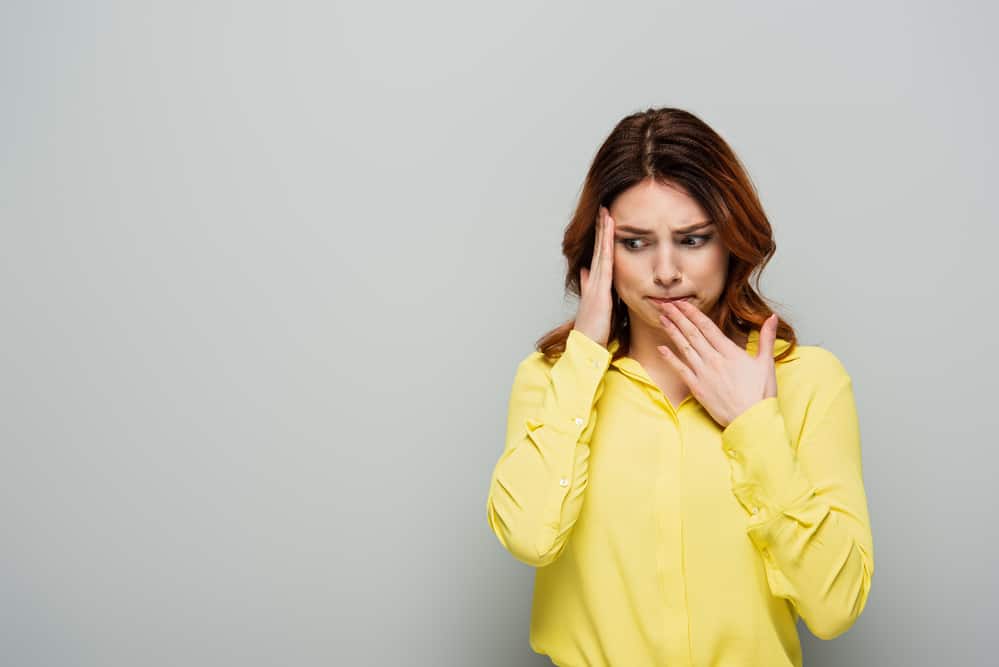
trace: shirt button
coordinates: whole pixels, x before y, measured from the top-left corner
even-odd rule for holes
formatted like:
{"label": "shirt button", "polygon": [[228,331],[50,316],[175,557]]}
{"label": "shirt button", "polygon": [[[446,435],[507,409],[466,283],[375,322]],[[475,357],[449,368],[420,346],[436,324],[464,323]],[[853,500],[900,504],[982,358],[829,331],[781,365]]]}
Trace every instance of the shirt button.
{"label": "shirt button", "polygon": [[569,485],[569,480],[565,478],[561,478],[559,481],[560,486],[564,487]]}
{"label": "shirt button", "polygon": [[737,455],[734,449],[729,449],[725,452],[729,458],[735,459]]}
{"label": "shirt button", "polygon": [[755,507],[755,506],[751,508],[751,513],[755,515],[758,513],[758,507]]}
{"label": "shirt button", "polygon": [[575,424],[579,425],[583,424],[584,420],[580,417],[576,417],[574,420]]}
{"label": "shirt button", "polygon": [[591,362],[592,367],[597,368],[600,366],[596,360],[591,360],[590,364]]}

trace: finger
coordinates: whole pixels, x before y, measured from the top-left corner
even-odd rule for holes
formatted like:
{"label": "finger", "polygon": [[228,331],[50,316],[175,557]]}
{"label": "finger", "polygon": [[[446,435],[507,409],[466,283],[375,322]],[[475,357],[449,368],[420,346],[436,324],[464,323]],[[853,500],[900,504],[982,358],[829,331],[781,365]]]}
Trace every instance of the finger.
{"label": "finger", "polygon": [[[671,318],[664,315],[660,315],[660,320],[669,335],[683,355],[683,360],[695,370],[701,368],[703,364],[703,358],[698,350],[694,346],[684,330],[681,329],[676,320],[676,316]],[[671,310],[667,305],[667,311]],[[688,322],[687,326],[692,327]]]}
{"label": "finger", "polygon": [[672,367],[676,369],[689,388],[693,387],[696,380],[696,376],[690,368],[670,350],[668,346],[661,345],[656,348],[665,359],[670,363]]}
{"label": "finger", "polygon": [[603,255],[606,259],[603,267],[605,284],[609,287],[612,283],[613,275],[613,264],[615,236],[614,229],[614,222],[609,212],[605,210],[603,237],[605,238],[604,253]]}
{"label": "finger", "polygon": [[598,277],[600,276],[600,269],[602,262],[602,243],[603,239],[602,218],[599,214],[595,229],[595,237],[593,255],[589,273]]}
{"label": "finger", "polygon": [[698,327],[674,304],[666,304],[664,309],[667,314],[661,316],[671,323],[677,332],[682,336],[685,346],[689,347],[697,356],[696,361],[703,361],[719,354],[705,338]]}
{"label": "finger", "polygon": [[612,283],[613,259],[613,235],[611,227],[609,211],[605,207],[601,207],[602,215],[600,225],[600,234],[599,247],[600,259],[599,266],[594,269],[594,287],[601,291],[609,291]]}
{"label": "finger", "polygon": [[773,353],[775,342],[778,320],[776,314],[773,314],[764,321],[759,340],[759,347],[757,357],[765,359],[773,359]]}
{"label": "finger", "polygon": [[777,388],[776,384],[775,371],[768,374],[765,392],[765,397],[775,397],[777,394]]}
{"label": "finger", "polygon": [[724,355],[729,353],[742,351],[710,318],[694,305],[683,301],[679,301],[674,304],[685,315],[687,320],[697,327],[705,341],[718,353]]}

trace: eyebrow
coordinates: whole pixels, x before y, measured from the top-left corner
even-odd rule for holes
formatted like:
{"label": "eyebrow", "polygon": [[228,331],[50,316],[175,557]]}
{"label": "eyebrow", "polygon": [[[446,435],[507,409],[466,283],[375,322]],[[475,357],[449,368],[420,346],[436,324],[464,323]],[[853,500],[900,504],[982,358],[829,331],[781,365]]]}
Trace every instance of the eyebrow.
{"label": "eyebrow", "polygon": [[[685,234],[714,224],[713,220],[707,220],[682,228],[674,230],[674,233],[679,234]],[[627,232],[639,234],[652,234],[654,230],[640,228],[627,225],[615,225],[615,231]]]}

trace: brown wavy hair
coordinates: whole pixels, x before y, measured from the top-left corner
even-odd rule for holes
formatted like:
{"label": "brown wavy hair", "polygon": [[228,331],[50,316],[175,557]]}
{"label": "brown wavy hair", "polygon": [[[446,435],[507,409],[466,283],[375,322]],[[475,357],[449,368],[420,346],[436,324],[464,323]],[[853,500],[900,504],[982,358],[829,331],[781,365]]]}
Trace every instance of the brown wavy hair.
{"label": "brown wavy hair", "polygon": [[[772,230],[753,183],[735,153],[719,134],[691,112],[677,108],[661,107],[635,113],[620,120],[598,150],[588,172],[575,211],[563,237],[562,250],[568,264],[564,288],[570,293],[580,298],[580,268],[591,266],[599,207],[609,207],[620,193],[650,178],[684,189],[716,223],[719,237],[730,252],[726,284],[711,319],[731,339],[744,348],[752,329],[758,329],[773,312],[759,292],[760,273],[776,251]],[[620,341],[613,359],[627,355],[630,347],[630,331],[625,322],[626,309],[612,285],[612,316],[610,340]],[[550,361],[560,356],[575,322],[574,318],[547,333],[536,342],[536,348]],[[778,314],[777,337],[791,344],[773,359],[777,362],[792,354],[798,342],[793,327]],[[755,270],[755,290],[749,283]]]}

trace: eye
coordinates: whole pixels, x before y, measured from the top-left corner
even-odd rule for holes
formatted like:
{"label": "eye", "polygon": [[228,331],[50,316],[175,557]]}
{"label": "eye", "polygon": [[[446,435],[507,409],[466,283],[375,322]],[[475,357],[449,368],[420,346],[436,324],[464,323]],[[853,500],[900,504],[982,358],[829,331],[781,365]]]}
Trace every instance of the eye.
{"label": "eye", "polygon": [[637,238],[621,238],[620,242],[627,250],[631,251],[635,251],[641,249],[640,247],[636,247],[628,245],[631,241],[640,241],[643,239]]}
{"label": "eye", "polygon": [[683,243],[692,247],[699,247],[705,245],[712,237],[711,233],[706,235],[692,235],[685,237],[684,242],[688,241],[693,239],[703,241],[699,243],[691,244]]}
{"label": "eye", "polygon": [[[707,234],[703,235],[688,235],[681,241],[681,245],[686,245],[693,248],[700,247],[706,244],[712,238],[713,234]],[[642,242],[641,238],[634,237],[632,238],[623,238],[618,241],[628,250],[634,252],[642,249],[648,245],[646,244],[638,246],[628,245],[633,242]],[[694,243],[686,243],[689,241],[694,241]]]}

